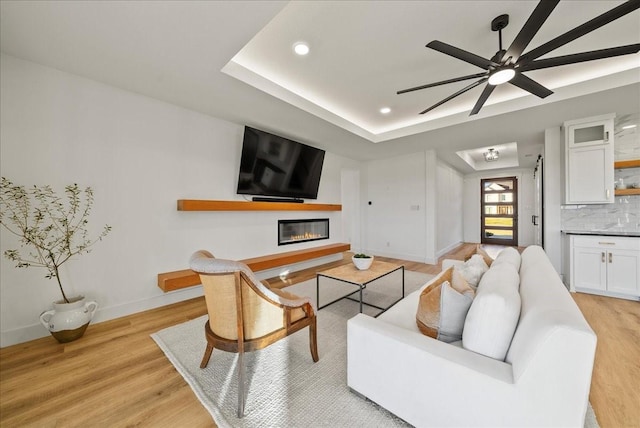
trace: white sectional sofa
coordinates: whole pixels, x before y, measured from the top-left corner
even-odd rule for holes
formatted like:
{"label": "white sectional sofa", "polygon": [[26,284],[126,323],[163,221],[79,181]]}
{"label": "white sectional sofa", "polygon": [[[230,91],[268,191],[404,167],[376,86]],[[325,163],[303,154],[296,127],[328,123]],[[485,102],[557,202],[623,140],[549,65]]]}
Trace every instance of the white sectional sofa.
{"label": "white sectional sofa", "polygon": [[[462,342],[447,343],[425,336],[418,330],[415,319],[419,295],[423,288],[409,295],[378,318],[360,314],[348,321],[348,386],[416,427],[527,426],[583,427],[588,401],[596,344],[596,337],[541,248],[532,245],[523,252],[519,274],[520,316],[504,361],[488,357],[464,348],[464,333]],[[477,296],[482,292],[483,284],[481,279]]]}

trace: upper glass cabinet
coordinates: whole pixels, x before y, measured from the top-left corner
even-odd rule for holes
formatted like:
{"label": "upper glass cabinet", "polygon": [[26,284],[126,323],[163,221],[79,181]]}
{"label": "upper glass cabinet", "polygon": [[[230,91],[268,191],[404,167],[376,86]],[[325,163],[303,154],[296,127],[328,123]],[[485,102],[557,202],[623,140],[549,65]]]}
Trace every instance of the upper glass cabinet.
{"label": "upper glass cabinet", "polygon": [[569,148],[575,148],[596,145],[609,144],[613,139],[613,118],[603,118],[601,119],[587,122],[568,124],[567,129],[568,144]]}

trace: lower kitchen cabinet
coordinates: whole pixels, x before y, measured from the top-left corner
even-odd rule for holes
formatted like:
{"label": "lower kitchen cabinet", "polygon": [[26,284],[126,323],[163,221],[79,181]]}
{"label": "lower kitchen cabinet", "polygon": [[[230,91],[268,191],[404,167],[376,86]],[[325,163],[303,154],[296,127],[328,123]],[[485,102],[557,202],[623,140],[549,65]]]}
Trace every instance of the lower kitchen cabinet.
{"label": "lower kitchen cabinet", "polygon": [[570,240],[570,274],[571,290],[636,300],[640,300],[640,238],[631,237],[589,236],[571,235]]}

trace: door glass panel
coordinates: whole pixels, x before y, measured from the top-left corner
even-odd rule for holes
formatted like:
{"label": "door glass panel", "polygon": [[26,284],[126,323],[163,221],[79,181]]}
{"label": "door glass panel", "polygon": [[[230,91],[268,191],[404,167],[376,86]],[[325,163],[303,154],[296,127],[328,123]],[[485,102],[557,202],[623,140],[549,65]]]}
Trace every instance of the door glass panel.
{"label": "door glass panel", "polygon": [[513,202],[513,194],[514,193],[511,192],[507,193],[486,193],[485,196],[485,202],[488,203],[512,202]]}
{"label": "door glass panel", "polygon": [[485,205],[485,211],[484,211],[486,215],[509,215],[513,214],[513,206],[511,205]]}
{"label": "door glass panel", "polygon": [[485,237],[493,239],[497,239],[512,240],[513,238],[513,234],[512,230],[508,229],[491,229],[485,228]]}
{"label": "door glass panel", "polygon": [[500,217],[497,218],[493,217],[486,217],[485,220],[485,226],[490,227],[509,227],[509,228],[513,227],[513,218],[507,217],[508,218]]}

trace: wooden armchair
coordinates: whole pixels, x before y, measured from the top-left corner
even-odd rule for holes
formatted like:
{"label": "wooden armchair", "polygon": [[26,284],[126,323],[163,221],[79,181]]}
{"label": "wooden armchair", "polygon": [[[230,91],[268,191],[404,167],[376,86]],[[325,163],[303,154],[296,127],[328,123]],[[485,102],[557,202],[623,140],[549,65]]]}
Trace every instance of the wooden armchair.
{"label": "wooden armchair", "polygon": [[316,318],[315,313],[309,298],[302,298],[278,289],[272,289],[260,282],[247,265],[236,261],[217,259],[209,252],[202,250],[193,254],[190,260],[190,268],[199,274],[203,286],[209,318],[205,325],[205,333],[207,345],[200,368],[206,367],[214,348],[238,354],[238,417],[243,417],[245,397],[244,385],[245,381],[244,353],[261,349],[309,325],[311,355],[314,362],[318,362]]}

